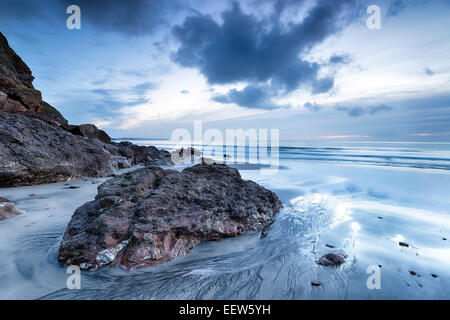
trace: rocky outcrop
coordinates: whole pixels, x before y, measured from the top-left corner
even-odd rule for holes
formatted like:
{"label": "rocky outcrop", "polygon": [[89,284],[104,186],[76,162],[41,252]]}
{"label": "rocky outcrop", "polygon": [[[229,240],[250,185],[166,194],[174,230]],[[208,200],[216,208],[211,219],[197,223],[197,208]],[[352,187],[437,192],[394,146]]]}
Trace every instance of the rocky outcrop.
{"label": "rocky outcrop", "polygon": [[120,164],[125,161],[131,164],[170,164],[170,152],[159,150],[153,147],[144,147],[136,146],[130,143],[105,143],[97,139],[93,139],[73,134],[57,126],[51,125],[45,122],[22,114],[0,113],[0,187],[6,187],[58,182],[73,178],[86,176],[101,177],[111,174],[114,170],[125,166]]}
{"label": "rocky outcrop", "polygon": [[35,117],[39,119],[58,124],[67,124],[67,120],[54,108],[50,105],[42,100],[41,92],[35,89],[32,83],[34,79],[31,71],[18,55],[11,49],[6,38],[0,32],[0,111],[18,113],[24,113],[31,117]]}
{"label": "rocky outcrop", "polygon": [[200,242],[241,235],[244,231],[262,229],[283,206],[274,193],[251,181],[244,181],[237,170],[224,165],[199,164],[185,169],[181,172],[153,167],[145,168],[110,179],[98,187],[98,194],[95,200],[87,203],[76,210],[71,220],[61,243],[58,258],[61,262],[78,265],[82,268],[95,270],[106,265],[121,266],[129,269],[163,262],[185,254]]}
{"label": "rocky outcrop", "polygon": [[5,220],[20,214],[20,212],[14,205],[11,201],[5,198],[0,197],[0,221]]}
{"label": "rocky outcrop", "polygon": [[76,125],[69,125],[62,115],[54,108],[42,100],[41,93],[33,87],[32,82],[34,78],[29,68],[22,60],[10,47],[5,37],[0,32],[0,187],[6,187],[47,183],[64,181],[70,178],[89,176],[101,177],[111,174],[114,169],[124,168],[139,164],[149,164],[168,165],[172,164],[169,152],[159,150],[155,147],[137,146],[128,142],[114,143],[107,133],[90,124]]}

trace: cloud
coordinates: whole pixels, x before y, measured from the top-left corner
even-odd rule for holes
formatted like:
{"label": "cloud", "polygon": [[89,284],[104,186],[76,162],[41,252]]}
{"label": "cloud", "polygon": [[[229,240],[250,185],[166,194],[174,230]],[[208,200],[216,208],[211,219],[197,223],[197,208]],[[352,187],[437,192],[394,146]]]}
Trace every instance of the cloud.
{"label": "cloud", "polygon": [[370,106],[366,107],[358,106],[353,106],[349,107],[345,106],[335,106],[335,110],[345,112],[351,117],[358,117],[367,114],[373,115],[380,112],[387,111],[394,109],[392,106],[384,105],[386,104],[382,104],[380,105]]}
{"label": "cloud", "polygon": [[320,105],[316,103],[306,102],[303,106],[312,112],[317,112],[321,110],[322,109],[322,105],[321,107]]}
{"label": "cloud", "polygon": [[242,90],[238,90],[234,89],[230,90],[227,94],[223,95],[218,95],[212,98],[214,101],[222,103],[234,103],[245,108],[256,109],[270,110],[282,108],[289,108],[291,105],[281,105],[273,102],[271,97],[272,95],[270,87],[266,86],[257,86],[249,85]]}
{"label": "cloud", "polygon": [[[100,29],[104,31],[110,31],[123,33],[129,35],[138,35],[149,34],[155,31],[158,27],[167,23],[167,19],[171,13],[180,9],[179,1],[150,0],[135,0],[131,1],[115,0],[77,0],[75,3],[80,7],[82,15],[82,19],[92,26]],[[74,3],[72,0],[60,0],[67,6]]]}
{"label": "cloud", "polygon": [[[319,0],[314,7],[310,9],[307,16],[301,22],[282,25],[279,19],[272,19],[270,24],[267,19],[258,19],[253,15],[244,13],[238,4],[234,3],[231,9],[222,13],[222,25],[215,21],[211,16],[198,13],[187,17],[182,24],[173,27],[172,32],[181,45],[173,55],[173,60],[181,66],[198,69],[210,84],[231,84],[239,82],[247,82],[250,87],[239,94],[246,97],[252,96],[258,99],[262,96],[262,87],[269,86],[272,97],[285,95],[301,87],[305,87],[314,94],[325,93],[333,88],[335,80],[331,77],[320,77],[319,72],[322,65],[316,62],[309,62],[300,57],[332,35],[340,31],[350,21],[349,16],[353,16],[355,7],[350,6],[355,3],[349,0],[337,1],[325,1]],[[250,103],[249,99],[238,99],[238,90],[228,92],[228,98],[234,102],[239,100],[245,103],[240,106],[254,108],[259,105],[267,108],[267,104],[261,104],[259,100]],[[278,17],[287,4],[292,5],[291,1],[277,1],[273,15]],[[345,58],[335,56],[330,59],[329,63],[336,64],[345,63]],[[222,101],[230,101],[225,99],[218,99]],[[229,95],[235,95],[234,99]]]}
{"label": "cloud", "polygon": [[386,17],[394,17],[398,15],[402,12],[404,11],[408,4],[407,1],[403,0],[392,0],[387,10]]}
{"label": "cloud", "polygon": [[136,94],[140,95],[145,93],[150,90],[158,88],[157,87],[157,85],[155,83],[151,82],[145,82],[140,84],[139,84],[132,87],[132,89]]}
{"label": "cloud", "polygon": [[348,54],[344,54],[338,55],[340,54],[335,54],[329,58],[329,64],[337,65],[340,64],[346,64],[350,63],[352,59],[350,55]]}
{"label": "cloud", "polygon": [[99,116],[112,116],[120,111],[121,108],[145,104],[150,102],[150,100],[146,94],[149,90],[152,90],[158,87],[152,82],[145,82],[132,86],[127,90],[109,89],[99,88],[91,90],[90,93],[94,94],[97,98],[94,97],[90,102],[94,106],[88,111],[92,114]]}
{"label": "cloud", "polygon": [[431,76],[435,74],[435,72],[431,69],[428,67],[426,67],[424,71],[426,75],[427,75]]}

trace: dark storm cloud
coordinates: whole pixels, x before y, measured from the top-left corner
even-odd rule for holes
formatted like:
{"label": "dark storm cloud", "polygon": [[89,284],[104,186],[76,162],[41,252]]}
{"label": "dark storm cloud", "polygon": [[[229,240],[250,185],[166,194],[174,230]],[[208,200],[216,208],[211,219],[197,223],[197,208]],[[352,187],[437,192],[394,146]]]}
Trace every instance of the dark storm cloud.
{"label": "dark storm cloud", "polygon": [[[231,10],[222,13],[222,25],[215,21],[211,16],[199,14],[187,17],[183,23],[173,28],[173,34],[180,43],[180,47],[174,54],[174,61],[182,66],[198,68],[210,84],[228,84],[243,81],[251,84],[242,91],[231,90],[223,101],[241,102],[240,106],[252,108],[260,106],[267,110],[269,106],[260,102],[261,97],[269,98],[268,93],[273,97],[284,95],[301,87],[305,87],[315,94],[327,92],[334,86],[334,79],[330,77],[320,78],[319,71],[322,65],[302,60],[300,56],[322,42],[328,37],[340,31],[354,13],[351,1],[318,1],[302,22],[282,27],[278,19],[269,26],[266,19],[258,19],[253,15],[244,13],[238,4],[234,3]],[[277,16],[288,5],[292,5],[295,1],[276,1],[275,10]],[[344,57],[334,57],[328,62],[332,64],[346,63]],[[269,89],[264,86],[270,79],[271,86]],[[250,96],[256,99],[253,104],[249,101]]]}

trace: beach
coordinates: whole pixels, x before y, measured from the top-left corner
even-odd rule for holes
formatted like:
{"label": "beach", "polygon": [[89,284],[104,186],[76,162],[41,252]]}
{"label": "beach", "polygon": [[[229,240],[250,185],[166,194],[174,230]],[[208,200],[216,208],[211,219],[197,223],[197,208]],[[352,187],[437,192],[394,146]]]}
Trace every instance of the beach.
{"label": "beach", "polygon": [[[322,145],[293,142],[281,144],[279,155],[280,170],[274,175],[262,175],[257,166],[243,163],[238,166],[242,177],[254,181],[275,192],[285,206],[270,226],[262,232],[248,232],[241,236],[199,244],[186,255],[162,264],[129,271],[118,268],[105,268],[96,272],[82,271],[81,290],[67,290],[67,267],[57,262],[59,244],[74,210],[86,202],[94,199],[97,186],[108,178],[89,178],[54,184],[0,189],[0,195],[13,201],[22,214],[13,218],[0,222],[0,299],[300,299],[446,299],[450,294],[450,171],[450,144],[372,143]],[[338,267],[324,267],[315,262],[327,252],[343,252],[347,257],[345,263]],[[380,288],[369,288],[367,283],[374,267],[379,269]],[[173,147],[166,141],[142,141],[132,141],[138,144],[151,144],[170,151]],[[174,168],[180,170],[188,165],[179,165]],[[72,185],[80,188],[69,189]]]}

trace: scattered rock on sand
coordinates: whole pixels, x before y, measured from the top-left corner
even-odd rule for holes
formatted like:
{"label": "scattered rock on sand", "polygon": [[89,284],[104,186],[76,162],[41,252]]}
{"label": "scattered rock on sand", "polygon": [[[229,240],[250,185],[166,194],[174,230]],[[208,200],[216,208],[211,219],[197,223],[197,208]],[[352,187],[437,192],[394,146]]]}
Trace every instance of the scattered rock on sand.
{"label": "scattered rock on sand", "polygon": [[20,212],[14,205],[11,201],[5,198],[0,197],[0,221],[8,219],[12,217],[20,214]]}
{"label": "scattered rock on sand", "polygon": [[236,236],[248,230],[257,230],[263,228],[281,208],[282,204],[275,194],[251,181],[244,181],[237,170],[224,165],[214,165],[200,164],[185,169],[181,172],[154,167],[143,168],[112,178],[99,186],[96,199],[85,204],[76,210],[61,243],[58,258],[62,263],[79,265],[84,269],[97,269],[105,265],[122,266],[128,269],[161,263],[185,254],[197,244],[201,242]]}
{"label": "scattered rock on sand", "polygon": [[338,266],[344,263],[347,257],[344,253],[340,252],[332,252],[324,255],[317,260],[316,263],[323,266]]}

